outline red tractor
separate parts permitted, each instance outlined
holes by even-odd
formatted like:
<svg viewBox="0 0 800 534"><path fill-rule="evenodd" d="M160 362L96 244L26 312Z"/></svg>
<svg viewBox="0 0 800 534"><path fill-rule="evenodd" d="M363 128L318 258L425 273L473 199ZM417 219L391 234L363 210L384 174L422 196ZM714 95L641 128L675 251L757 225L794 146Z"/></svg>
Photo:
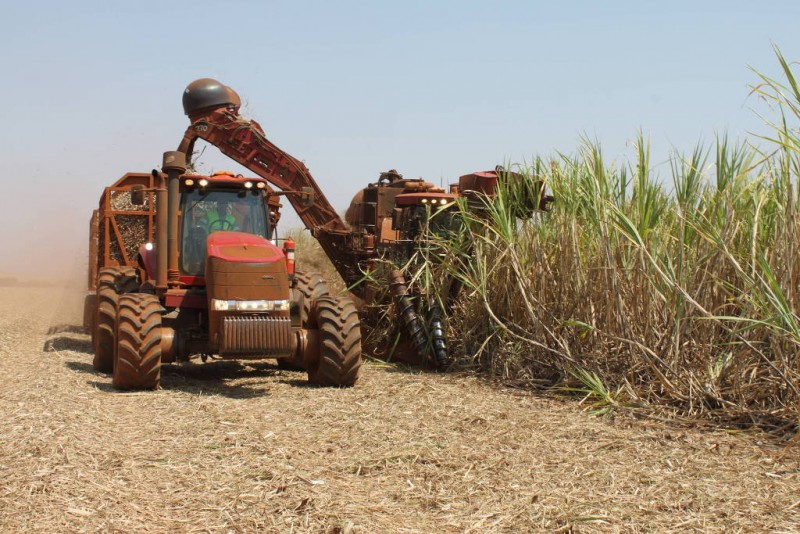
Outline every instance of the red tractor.
<svg viewBox="0 0 800 534"><path fill-rule="evenodd" d="M162 168L166 175L154 170L151 174L128 174L105 190L91 220L89 290L84 309L84 325L93 335L95 369L113 374L113 385L120 389L142 388L153 389L159 387L161 363L215 355L227 359L276 359L281 366L306 368L310 383L331 386L352 386L358 377L361 360L361 336L358 314L350 299L331 296L320 275L294 273L294 243L287 239L280 248L275 237L280 204L276 195L263 178L247 178L226 173L204 176L185 174L185 158L182 152L166 152ZM283 191L279 193L299 197L301 204L314 203L312 190Z"/></svg>

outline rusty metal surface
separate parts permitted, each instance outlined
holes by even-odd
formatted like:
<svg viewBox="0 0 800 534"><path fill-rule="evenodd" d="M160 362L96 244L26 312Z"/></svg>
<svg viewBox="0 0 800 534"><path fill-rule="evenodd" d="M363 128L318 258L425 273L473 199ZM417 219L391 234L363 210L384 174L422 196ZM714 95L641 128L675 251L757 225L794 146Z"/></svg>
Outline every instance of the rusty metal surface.
<svg viewBox="0 0 800 534"><path fill-rule="evenodd" d="M489 195L495 194L497 187L498 179L496 171L488 171L484 172L478 172L465 175L459 177L458 187L461 194L478 193Z"/></svg>
<svg viewBox="0 0 800 534"><path fill-rule="evenodd" d="M163 294L164 306L172 308L182 308L207 309L207 296L204 294L199 294L190 289L175 288L171 288Z"/></svg>
<svg viewBox="0 0 800 534"><path fill-rule="evenodd" d="M92 290L96 289L96 279L98 271L104 267L125 266L138 267L137 260L138 249L143 243L154 240L155 224L155 208L154 178L148 173L127 173L111 186L105 188L100 200L98 209L93 212L90 223L89 270L88 288ZM138 185L152 191L145 194L145 204L137 207L131 203L131 189Z"/></svg>
<svg viewBox="0 0 800 534"><path fill-rule="evenodd" d="M89 245L87 289L93 291L96 287L96 283L98 271L103 266L98 260L98 250L99 210L94 209L89 221Z"/></svg>
<svg viewBox="0 0 800 534"><path fill-rule="evenodd" d="M224 357L240 357L244 356L261 357L281 357L290 355L292 351L292 339L291 320L287 317L271 317L259 315L251 316L227 316L222 318L219 339L219 354Z"/></svg>
<svg viewBox="0 0 800 534"><path fill-rule="evenodd" d="M188 155L192 153L194 143L198 138L203 139L218 148L226 155L267 180L282 191L299 191L304 187L312 187L315 201L312 206L305 206L299 196L290 196L289 199L300 218L309 229L322 229L347 232L347 227L327 200L306 166L299 160L286 153L266 138L264 132L258 123L244 118L225 107L190 116L192 122L186 132L178 150Z"/></svg>

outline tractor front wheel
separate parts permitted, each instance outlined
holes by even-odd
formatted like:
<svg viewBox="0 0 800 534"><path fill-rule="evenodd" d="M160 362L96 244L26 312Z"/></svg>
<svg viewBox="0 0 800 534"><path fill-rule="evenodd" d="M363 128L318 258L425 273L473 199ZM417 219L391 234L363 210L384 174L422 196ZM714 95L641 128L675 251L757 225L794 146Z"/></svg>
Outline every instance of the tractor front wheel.
<svg viewBox="0 0 800 534"><path fill-rule="evenodd" d="M160 382L161 359L162 315L163 309L157 297L142 293L120 294L117 307L116 338L113 371L113 386L118 389L157 389Z"/></svg>
<svg viewBox="0 0 800 534"><path fill-rule="evenodd" d="M309 327L318 329L318 350L307 363L309 382L316 385L346 387L353 386L357 380L362 360L361 355L361 340L360 323L357 311L351 300L341 297L321 297L314 302L309 318Z"/></svg>
<svg viewBox="0 0 800 534"><path fill-rule="evenodd" d="M308 329L308 320L311 313L311 307L316 300L324 296L330 296L330 292L327 284L322 275L316 272L296 272L295 277L296 288L303 296L303 305L301 311L301 326ZM280 369L301 371L306 369L301 355L290 358L285 358L277 360L277 365Z"/></svg>
<svg viewBox="0 0 800 534"><path fill-rule="evenodd" d="M325 280L321 274L316 272L310 272L308 273L300 272L295 273L296 287L303 295L304 299L301 315L301 322L305 328L311 312L311 307L316 300L322 297L330 296L330 290Z"/></svg>

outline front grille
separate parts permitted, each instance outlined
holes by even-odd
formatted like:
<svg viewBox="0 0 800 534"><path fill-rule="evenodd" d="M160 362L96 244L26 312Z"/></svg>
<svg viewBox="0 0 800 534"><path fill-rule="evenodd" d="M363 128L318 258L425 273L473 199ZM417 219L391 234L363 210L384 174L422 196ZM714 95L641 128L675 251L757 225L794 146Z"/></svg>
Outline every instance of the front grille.
<svg viewBox="0 0 800 534"><path fill-rule="evenodd" d="M221 356L250 356L277 357L291 355L291 323L290 318L261 316L227 316L223 318L221 327L219 352Z"/></svg>

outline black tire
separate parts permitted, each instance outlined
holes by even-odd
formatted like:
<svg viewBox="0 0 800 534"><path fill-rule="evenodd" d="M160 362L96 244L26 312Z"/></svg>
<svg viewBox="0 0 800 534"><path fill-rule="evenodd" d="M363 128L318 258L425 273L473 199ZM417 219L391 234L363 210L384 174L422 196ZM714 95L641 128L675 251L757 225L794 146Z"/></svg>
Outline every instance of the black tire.
<svg viewBox="0 0 800 534"><path fill-rule="evenodd" d="M94 355L93 362L94 369L100 372L109 373L113 371L113 362L116 319L116 311L118 295L112 287L105 286L99 289L97 296L97 310L93 340Z"/></svg>
<svg viewBox="0 0 800 534"><path fill-rule="evenodd" d="M303 294L304 300L301 315L301 323L303 327L306 327L310 315L311 307L316 300L322 297L331 296L329 288L325 280L321 274L316 272L305 273L295 272L296 288Z"/></svg>
<svg viewBox="0 0 800 534"><path fill-rule="evenodd" d="M86 294L84 299L83 318L83 330L85 334L89 334L93 336L95 328L94 325L95 319L97 312L97 297L96 293Z"/></svg>
<svg viewBox="0 0 800 534"><path fill-rule="evenodd" d="M116 389L158 389L160 381L161 359L162 315L163 309L158 298L153 295L141 293L133 293L120 295L117 308L116 341L112 383Z"/></svg>
<svg viewBox="0 0 800 534"><path fill-rule="evenodd" d="M116 318L117 301L120 290L132 290L137 283L136 270L132 267L112 267L100 269L97 281L96 303L94 319L92 327L92 343L94 351L93 366L98 372L111 373L113 369L114 346L115 342L114 337Z"/></svg>
<svg viewBox="0 0 800 534"><path fill-rule="evenodd" d="M138 290L139 284L137 271L134 267L128 266L119 266L115 267L108 267L100 269L98 273L97 286L98 291L103 286L112 286L118 294L134 292Z"/></svg>
<svg viewBox="0 0 800 534"><path fill-rule="evenodd" d="M309 361L307 370L310 383L317 385L343 387L353 386L357 381L362 360L361 337L359 316L353 302L343 297L321 297L312 304L309 320L309 326L318 330L319 347L317 352Z"/></svg>
<svg viewBox="0 0 800 534"><path fill-rule="evenodd" d="M326 296L330 296L330 291L326 282L322 275L316 272L302 273L304 272L295 272L296 288L303 296L303 305L301 309L301 326L308 329L308 319L310 315L313 302L322 297ZM278 368L288 370L296 370L301 371L306 369L301 355L293 358L282 358L277 360L277 364Z"/></svg>
<svg viewBox="0 0 800 534"><path fill-rule="evenodd" d="M113 283L115 276L113 268L104 268L99 271L95 287L95 299L94 314L92 324L91 337L93 348L96 347L98 331L98 308L99 294L102 288L107 287L113 288Z"/></svg>

